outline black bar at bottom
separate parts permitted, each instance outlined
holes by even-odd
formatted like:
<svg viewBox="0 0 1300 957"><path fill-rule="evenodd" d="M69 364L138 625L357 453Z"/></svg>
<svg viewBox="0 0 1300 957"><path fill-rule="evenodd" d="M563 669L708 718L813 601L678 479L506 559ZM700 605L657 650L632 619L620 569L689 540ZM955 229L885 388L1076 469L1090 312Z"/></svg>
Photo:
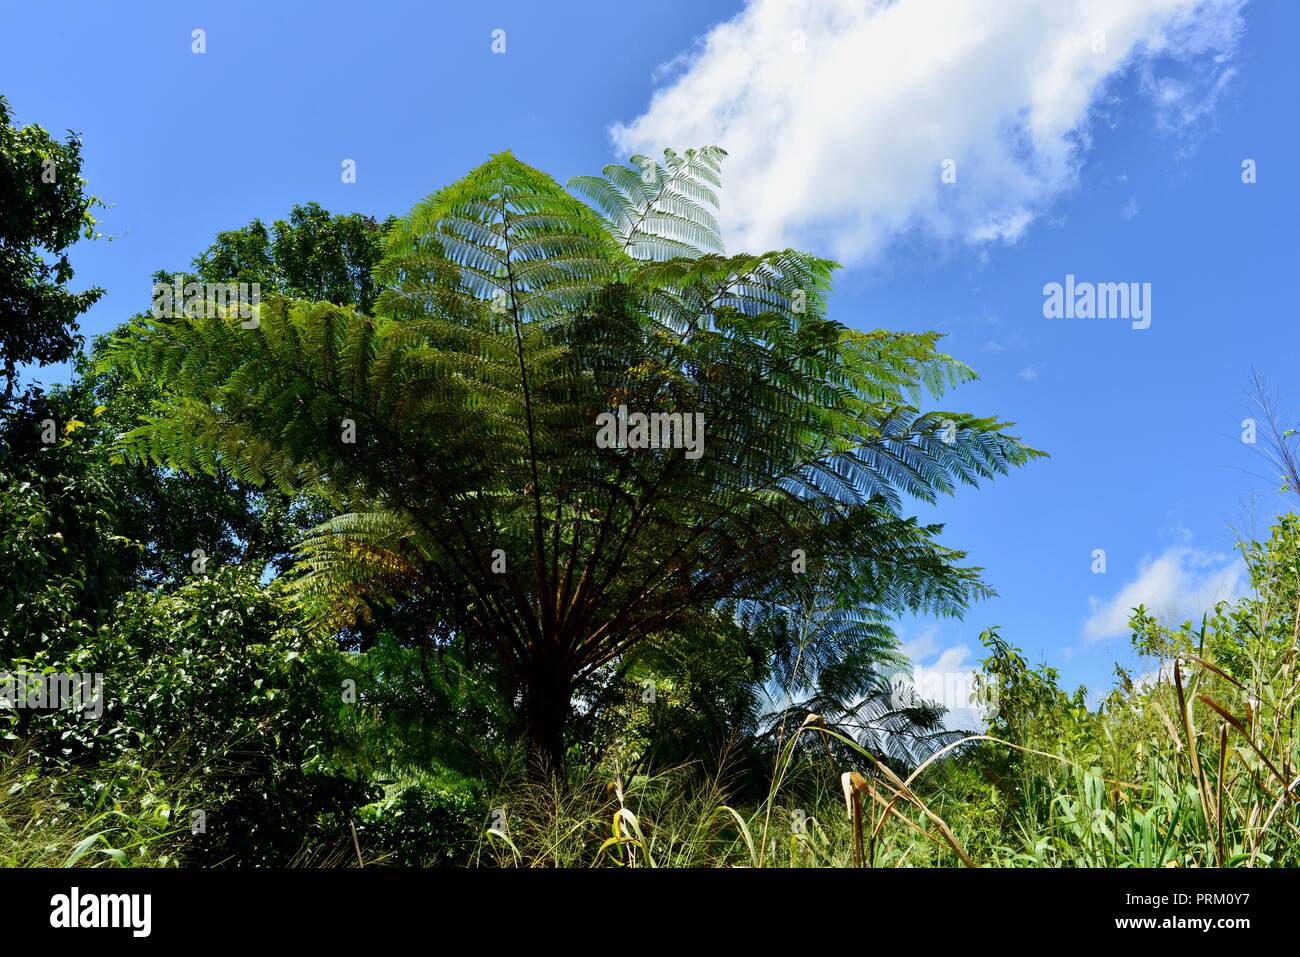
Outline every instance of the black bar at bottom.
<svg viewBox="0 0 1300 957"><path fill-rule="evenodd" d="M80 870L0 870L0 895L6 939L12 942L38 937L96 939L133 945L198 943L301 947L306 943L373 946L389 936L458 933L444 941L481 938L485 946L529 945L555 935L576 947L597 945L610 931L702 935L735 943L755 934L760 942L782 924L797 933L864 943L885 927L918 945L977 942L981 935L997 933L999 940L1085 941L1099 938L1198 934L1225 943L1256 931L1289 927L1296 878L1287 871L1231 870L671 870L243 870Z"/></svg>

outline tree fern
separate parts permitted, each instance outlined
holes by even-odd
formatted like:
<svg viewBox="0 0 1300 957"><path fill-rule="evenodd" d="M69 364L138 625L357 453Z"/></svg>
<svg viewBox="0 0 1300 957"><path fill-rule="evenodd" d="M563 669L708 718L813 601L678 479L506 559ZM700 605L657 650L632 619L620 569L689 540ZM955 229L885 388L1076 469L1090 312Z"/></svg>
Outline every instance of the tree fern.
<svg viewBox="0 0 1300 957"><path fill-rule="evenodd" d="M641 643L704 627L726 602L785 603L828 579L856 581L862 607L957 612L982 591L977 575L927 527L901 514L903 496L927 499L1021 463L1034 455L993 419L920 411L919 396L969 378L970 371L936 350L936 336L853 332L825 316L833 263L791 250L724 257L712 214L721 150L698 150L641 168L608 167L605 178L571 184L598 204L599 214L540 172L503 153L426 200L394 228L379 277L386 288L370 317L346 307L268 299L251 330L230 318L139 319L105 351L118 370L160 382L166 397L151 418L122 440L125 452L189 470L223 468L247 481L316 491L342 516L318 529L305 545L301 593L321 613L363 614L366 603L434 593L452 609L464 639L493 649L521 691L535 753L559 763L572 695ZM705 455L696 461L679 448L599 448L595 417L621 405L642 411L704 415Z"/></svg>
<svg viewBox="0 0 1300 957"><path fill-rule="evenodd" d="M719 206L717 190L721 185L721 160L726 154L719 147L690 149L680 156L670 149L665 150L663 166L642 154L630 158L635 167L612 164L605 167L603 177L581 176L570 179L568 188L591 201L604 216L605 225L624 253L638 260L663 260L694 257L708 253L722 253L723 245L719 224L711 210Z"/></svg>

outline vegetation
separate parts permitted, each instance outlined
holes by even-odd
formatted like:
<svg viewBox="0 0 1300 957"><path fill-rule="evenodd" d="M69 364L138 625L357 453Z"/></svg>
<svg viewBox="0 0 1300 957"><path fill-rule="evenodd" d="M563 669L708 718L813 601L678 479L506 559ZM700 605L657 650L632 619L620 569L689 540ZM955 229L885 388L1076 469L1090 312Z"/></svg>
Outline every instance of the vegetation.
<svg viewBox="0 0 1300 957"><path fill-rule="evenodd" d="M66 292L67 265L25 278L23 316L39 322L50 348L2 339L9 385L0 422L0 544L10 561L0 589L0 670L29 676L102 675L103 696L76 709L35 701L0 711L0 865L660 866L1295 866L1300 843L1296 798L1300 518L1283 517L1265 541L1242 543L1253 593L1175 628L1136 608L1132 640L1151 668L1092 705L989 628L978 688L993 708L984 729L951 730L939 704L901 695L890 679L907 664L889 623L903 611L963 615L990 587L910 506L1002 474L1039 456L996 419L929 407L974 373L939 349L938 335L853 331L826 313L833 263L793 250L725 255L714 216L723 152L707 147L560 183L502 153L398 220L296 206L286 219L224 232L181 273L184 282L260 284L255 323L231 313L137 315L77 357L71 383L48 390L16 386L22 365L70 357L74 316L92 300ZM41 192L39 155L62 149L35 126L13 133L0 109L2 189L22 198L0 245L63 251L93 201ZM633 413L673 425L639 443ZM618 409L617 442L597 439ZM43 232L50 207L64 225Z"/></svg>
<svg viewBox="0 0 1300 957"><path fill-rule="evenodd" d="M14 127L8 101L0 94L0 386L0 412L14 398L18 368L29 363L44 365L68 360L78 346L76 318L101 297L102 289L73 293L66 287L73 274L66 250L80 238L97 236L92 212L99 200L84 193L79 142L74 134L61 144L39 126Z"/></svg>
<svg viewBox="0 0 1300 957"><path fill-rule="evenodd" d="M571 703L616 679L639 646L704 632L786 630L792 643L799 613L827 601L855 614L869 638L882 610L958 611L983 586L928 529L899 513L900 491L924 498L1022 462L1034 454L1003 433L1002 423L957 413L923 413L906 403L904 393L967 379L966 369L935 349L935 336L854 333L822 315L831 263L791 251L721 257L708 201L720 152L707 150L577 183L599 198L605 220L544 175L502 154L416 208L392 233L374 317L347 308L274 299L263 304L256 329L244 330L224 317L147 318L125 328L105 352L110 368L167 389L149 421L124 439L134 458L185 471L227 471L243 481L321 497L336 516L307 535L297 591L308 608L346 626L374 606L421 598L440 611L426 620L427 641L496 657L504 697L520 696L532 756L562 770ZM709 445L707 460L687 448L603 449L592 434L599 414L617 407L701 419Z"/></svg>

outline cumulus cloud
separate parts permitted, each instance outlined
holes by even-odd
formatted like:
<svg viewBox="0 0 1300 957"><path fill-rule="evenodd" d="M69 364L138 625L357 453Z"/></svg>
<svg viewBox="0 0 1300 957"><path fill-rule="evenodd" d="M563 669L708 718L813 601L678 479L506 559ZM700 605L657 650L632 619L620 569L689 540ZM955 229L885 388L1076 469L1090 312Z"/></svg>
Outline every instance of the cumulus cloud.
<svg viewBox="0 0 1300 957"><path fill-rule="evenodd" d="M934 655L938 652L938 625L930 625L919 632L909 640L901 644L900 650L911 662L916 662Z"/></svg>
<svg viewBox="0 0 1300 957"><path fill-rule="evenodd" d="M1073 185L1088 145L1088 124L1115 77L1135 69L1140 89L1167 127L1181 128L1210 109L1232 74L1230 59L1242 30L1241 0L997 0L826 0L813 5L777 0L752 0L738 16L717 26L655 76L660 85L643 115L610 130L619 152L657 155L664 147L717 144L731 152L724 171L723 227L729 249L761 249L797 245L851 261L877 256L891 240L914 230L939 241L974 243L1015 241L1060 193ZM942 182L945 160L954 162L956 182Z"/></svg>
<svg viewBox="0 0 1300 957"><path fill-rule="evenodd" d="M1243 593L1246 579L1245 566L1239 557L1213 553L1180 544L1166 550L1156 558L1141 562L1136 578L1126 583L1108 602L1092 598L1093 610L1084 627L1085 638L1096 640L1128 634L1130 610L1142 604L1156 617L1174 621L1194 620L1221 600L1233 598Z"/></svg>
<svg viewBox="0 0 1300 957"><path fill-rule="evenodd" d="M964 643L945 645L940 641L940 625L932 624L919 632L900 647L911 663L892 682L903 702L917 699L938 704L946 709L942 725L948 730L964 730L982 728L989 715L989 706L976 700L977 676L980 670L969 646Z"/></svg>

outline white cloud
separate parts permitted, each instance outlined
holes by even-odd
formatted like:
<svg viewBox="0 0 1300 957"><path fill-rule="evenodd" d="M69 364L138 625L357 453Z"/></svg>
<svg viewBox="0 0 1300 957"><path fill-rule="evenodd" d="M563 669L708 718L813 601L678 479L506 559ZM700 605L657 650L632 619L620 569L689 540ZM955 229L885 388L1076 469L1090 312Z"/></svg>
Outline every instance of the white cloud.
<svg viewBox="0 0 1300 957"><path fill-rule="evenodd" d="M984 347L987 351L999 353L1003 352L1009 349L1019 349L1024 347L1028 344L1026 339L1017 333L1004 339L991 339L987 341Z"/></svg>
<svg viewBox="0 0 1300 957"><path fill-rule="evenodd" d="M1033 366L1029 366L1020 370L1017 375L1020 380L1027 382L1031 382L1036 381L1039 377L1039 370Z"/></svg>
<svg viewBox="0 0 1300 957"><path fill-rule="evenodd" d="M969 647L963 644L948 647L939 654L935 662L927 667L937 672L973 672L974 668Z"/></svg>
<svg viewBox="0 0 1300 957"><path fill-rule="evenodd" d="M1131 609L1143 604L1155 617L1176 622L1197 618L1221 600L1235 597L1243 593L1246 578L1244 565L1238 557L1213 553L1183 545L1169 548L1154 559L1145 560L1140 564L1136 578L1128 582L1108 602L1092 598L1093 611L1084 627L1084 637L1095 640L1128 634L1128 621Z"/></svg>
<svg viewBox="0 0 1300 957"><path fill-rule="evenodd" d="M989 714L987 705L977 701L979 665L973 658L969 647L963 643L943 649L932 664L913 663L912 686L920 699L938 704L946 709L942 725L948 730L982 729Z"/></svg>
<svg viewBox="0 0 1300 957"><path fill-rule="evenodd" d="M940 627L936 624L932 624L920 631L911 640L901 643L900 650L912 663L933 656L938 650L937 636Z"/></svg>
<svg viewBox="0 0 1300 957"><path fill-rule="evenodd" d="M983 728L988 712L987 706L974 700L980 668L966 643L945 644L940 641L941 624L931 623L901 645L901 650L910 659L910 665L901 673L904 677L894 676L895 686L905 689L900 692L900 700L917 699L938 704L946 709L943 724L947 730L963 730Z"/></svg>
<svg viewBox="0 0 1300 957"><path fill-rule="evenodd" d="M804 247L851 261L875 256L895 237L915 229L939 241L978 243L1016 240L1056 196L1073 185L1088 144L1089 118L1111 79L1133 67L1164 126L1178 130L1210 109L1233 72L1228 62L1242 30L1241 0L893 0L826 0L814 6L777 0L752 0L740 14L715 28L655 76L661 85L643 115L610 131L619 152L658 155L663 148L717 143L731 152L724 169L723 224L729 250ZM941 164L956 160L956 183L940 182ZM1104 51L1095 49L1098 31L1104 31Z"/></svg>

